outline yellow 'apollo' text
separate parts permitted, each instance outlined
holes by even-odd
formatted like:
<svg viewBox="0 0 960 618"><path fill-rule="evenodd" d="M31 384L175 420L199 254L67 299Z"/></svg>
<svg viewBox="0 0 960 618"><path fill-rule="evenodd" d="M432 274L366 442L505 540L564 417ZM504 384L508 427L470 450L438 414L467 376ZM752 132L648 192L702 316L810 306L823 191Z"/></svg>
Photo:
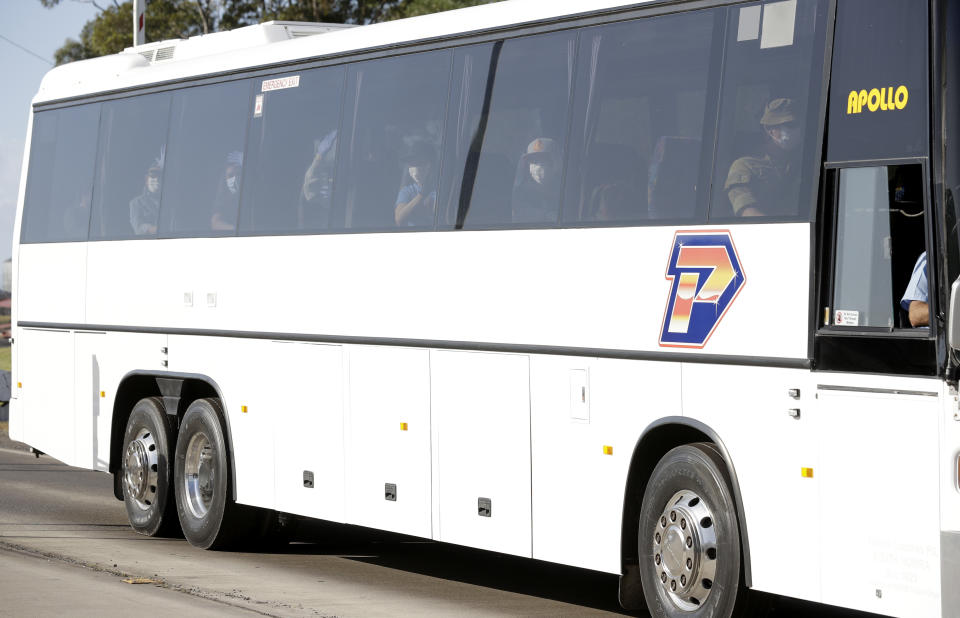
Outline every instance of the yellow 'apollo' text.
<svg viewBox="0 0 960 618"><path fill-rule="evenodd" d="M848 97L848 103L847 114L857 114L862 112L865 106L871 113L879 110L884 111L903 110L908 103L909 93L906 86L902 85L895 89L891 87L867 90L851 91Z"/></svg>

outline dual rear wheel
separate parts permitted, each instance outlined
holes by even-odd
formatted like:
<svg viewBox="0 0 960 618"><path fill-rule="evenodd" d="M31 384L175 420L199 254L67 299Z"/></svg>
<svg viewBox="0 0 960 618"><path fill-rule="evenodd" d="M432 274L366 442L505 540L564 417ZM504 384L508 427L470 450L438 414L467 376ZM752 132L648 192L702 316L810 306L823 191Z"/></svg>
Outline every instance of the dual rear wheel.
<svg viewBox="0 0 960 618"><path fill-rule="evenodd" d="M223 425L224 414L219 400L214 398L199 399L191 403L177 429L171 416L167 415L159 397L144 398L136 404L129 418L124 438L122 479L123 495L131 525L137 532L150 536L174 534L179 530L192 545L206 549L225 548L250 531L251 523L250 511L235 504L232 495L229 460Z"/></svg>

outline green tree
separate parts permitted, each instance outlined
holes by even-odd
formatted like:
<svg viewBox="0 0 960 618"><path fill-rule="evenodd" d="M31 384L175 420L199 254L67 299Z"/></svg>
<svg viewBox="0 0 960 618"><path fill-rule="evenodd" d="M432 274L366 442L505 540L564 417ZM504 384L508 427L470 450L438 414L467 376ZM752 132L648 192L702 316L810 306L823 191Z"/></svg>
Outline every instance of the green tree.
<svg viewBox="0 0 960 618"><path fill-rule="evenodd" d="M391 9L388 14L388 19L397 19L429 14L488 3L501 0L404 0Z"/></svg>
<svg viewBox="0 0 960 618"><path fill-rule="evenodd" d="M81 30L79 40L69 39L55 52L54 57L57 65L72 61L118 53L133 44L132 25L132 2L128 0L101 9L97 17L87 22ZM147 4L145 14L147 42L188 37L205 32L204 19L210 19L211 11L208 0L206 17L201 3L194 0L150 0ZM45 7L52 8L62 0L40 0Z"/></svg>
<svg viewBox="0 0 960 618"><path fill-rule="evenodd" d="M337 23L366 24L477 5L500 0L147 0L145 17L147 42L189 37L194 35L227 30L271 20L307 21ZM56 64L117 53L132 45L132 2L113 0L110 6L102 7L94 0L88 0L101 11L95 18L84 25L77 40L69 39L55 53ZM62 0L39 0L47 8L55 8Z"/></svg>

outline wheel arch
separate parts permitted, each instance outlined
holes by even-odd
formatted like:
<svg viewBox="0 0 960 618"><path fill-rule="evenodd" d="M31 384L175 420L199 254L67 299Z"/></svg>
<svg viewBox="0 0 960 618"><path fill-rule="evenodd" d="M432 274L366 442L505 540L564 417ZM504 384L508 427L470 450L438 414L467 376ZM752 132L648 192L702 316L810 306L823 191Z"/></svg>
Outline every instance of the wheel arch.
<svg viewBox="0 0 960 618"><path fill-rule="evenodd" d="M699 442L710 442L717 448L727 468L739 527L742 550L742 565L745 583L748 588L752 586L752 576L748 533L739 483L733 460L718 433L703 422L688 417L672 416L656 420L644 429L633 450L625 487L621 526L621 572L620 591L621 603L628 608L643 607L642 590L639 578L638 561L638 532L635 524L640 512L640 506L647 482L660 459L669 451L678 446Z"/></svg>
<svg viewBox="0 0 960 618"><path fill-rule="evenodd" d="M111 424L109 471L115 475L119 470L122 460L123 436L129 416L136 402L145 397L162 397L161 389L157 382L157 378L181 381L180 394L176 405L177 426L190 403L199 398L212 397L220 400L224 407L223 421L225 426L228 458L232 477L232 499L236 500L236 472L231 425L222 391L217 382L208 376L200 374L135 370L126 374L120 382L114 402Z"/></svg>

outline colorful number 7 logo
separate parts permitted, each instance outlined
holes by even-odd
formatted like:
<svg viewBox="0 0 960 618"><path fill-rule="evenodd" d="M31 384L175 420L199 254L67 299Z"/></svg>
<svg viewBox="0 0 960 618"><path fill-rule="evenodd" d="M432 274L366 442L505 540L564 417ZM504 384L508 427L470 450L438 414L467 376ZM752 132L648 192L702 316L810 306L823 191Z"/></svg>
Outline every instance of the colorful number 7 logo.
<svg viewBox="0 0 960 618"><path fill-rule="evenodd" d="M703 348L745 283L745 277L730 232L726 230L705 231L678 231L675 236L665 278L672 281L671 290L666 305L659 343L664 347Z"/></svg>

